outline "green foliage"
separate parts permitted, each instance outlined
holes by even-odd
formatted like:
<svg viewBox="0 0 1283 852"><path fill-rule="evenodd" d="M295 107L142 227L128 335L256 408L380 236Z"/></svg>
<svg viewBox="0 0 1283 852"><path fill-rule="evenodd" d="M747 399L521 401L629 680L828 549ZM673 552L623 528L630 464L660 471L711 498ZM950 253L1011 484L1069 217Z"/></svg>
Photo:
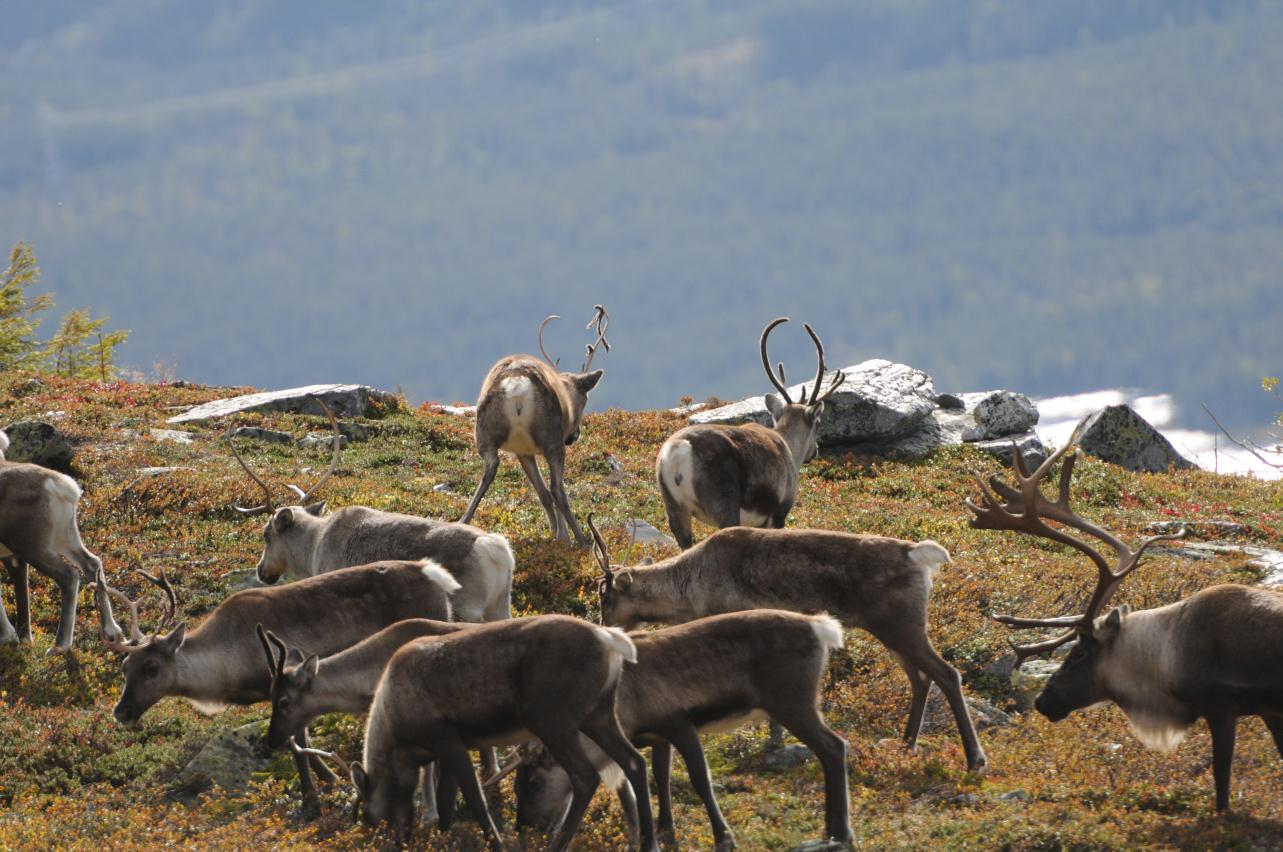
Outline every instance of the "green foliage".
<svg viewBox="0 0 1283 852"><path fill-rule="evenodd" d="M128 338L130 331L118 330L104 333L102 329L109 317L93 319L88 309L77 309L67 313L60 322L58 330L48 343L45 352L50 368L59 375L82 378L97 378L105 383L115 377L114 349Z"/></svg>
<svg viewBox="0 0 1283 852"><path fill-rule="evenodd" d="M40 294L28 299L27 289L39 284L40 272L34 251L29 244L19 240L12 248L8 266L0 275L0 372L33 369L42 365L44 356L35 334L41 322L39 314L52 306L53 298L48 294Z"/></svg>

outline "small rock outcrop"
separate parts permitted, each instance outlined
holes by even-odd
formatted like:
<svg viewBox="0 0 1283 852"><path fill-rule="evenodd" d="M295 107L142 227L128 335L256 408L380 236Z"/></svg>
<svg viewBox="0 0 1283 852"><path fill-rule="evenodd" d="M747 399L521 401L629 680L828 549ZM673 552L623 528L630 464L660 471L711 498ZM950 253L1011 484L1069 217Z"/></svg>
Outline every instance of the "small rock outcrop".
<svg viewBox="0 0 1283 852"><path fill-rule="evenodd" d="M956 729L956 720L947 702L937 687L933 686L929 694L921 732L929 734L951 731ZM965 700L977 730L982 731L994 727L1004 727L1011 724L1011 718L1007 713L984 700L973 696L966 696Z"/></svg>
<svg viewBox="0 0 1283 852"><path fill-rule="evenodd" d="M63 472L68 472L75 454L68 440L58 429L48 422L36 420L28 420L12 424L4 429L8 442L8 448L4 450L4 456L8 461L32 463Z"/></svg>
<svg viewBox="0 0 1283 852"><path fill-rule="evenodd" d="M177 801L190 802L215 785L230 793L238 793L247 790L254 774L265 770L272 761L272 756L266 744L267 720L261 720L221 733L206 743L197 754L178 774L169 788L168 797Z"/></svg>
<svg viewBox="0 0 1283 852"><path fill-rule="evenodd" d="M394 394L365 385L349 384L319 384L304 387L250 394L203 404L170 418L169 423L181 423L215 419L242 412L262 412L269 411L323 415L323 411L313 398L321 399L336 417L366 417L374 404L395 405L397 399Z"/></svg>
<svg viewBox="0 0 1283 852"><path fill-rule="evenodd" d="M1126 404L1107 406L1084 418L1075 429L1071 440L1077 443L1084 452L1132 471L1156 473L1166 472L1170 469L1190 469L1198 467L1179 453L1164 436Z"/></svg>
<svg viewBox="0 0 1283 852"><path fill-rule="evenodd" d="M290 443L294 440L292 435L286 432L258 427L243 426L235 429L230 433L230 437L239 438L245 438L263 441L269 443Z"/></svg>

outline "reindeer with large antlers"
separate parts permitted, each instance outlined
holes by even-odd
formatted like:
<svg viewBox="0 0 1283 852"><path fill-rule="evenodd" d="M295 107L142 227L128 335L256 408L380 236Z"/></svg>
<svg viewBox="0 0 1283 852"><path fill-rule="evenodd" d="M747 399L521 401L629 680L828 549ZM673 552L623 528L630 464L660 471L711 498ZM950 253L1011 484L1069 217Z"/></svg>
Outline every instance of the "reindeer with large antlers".
<svg viewBox="0 0 1283 852"><path fill-rule="evenodd" d="M773 429L754 423L739 425L710 424L686 426L669 437L657 454L656 478L662 494L670 527L680 547L689 548L693 543L692 516L720 528L739 526L782 528L795 500L800 469L818 453L817 430L826 399L841 385L845 375L838 370L824 390L825 365L823 345L809 323L803 326L816 347L818 363L815 380L808 394L805 386L797 402L790 398L782 362L773 373L767 353L767 338L773 329L790 320L780 317L767 324L758 342L763 365L778 394L765 395L766 406L773 420Z"/></svg>
<svg viewBox="0 0 1283 852"><path fill-rule="evenodd" d="M1206 719L1212 738L1216 809L1227 810L1237 721L1240 716L1261 715L1283 757L1283 594L1239 585L1216 585L1168 606L1134 612L1126 605L1102 613L1126 577L1135 571L1147 549L1157 541L1182 538L1186 532L1148 537L1135 547L1076 514L1068 505L1076 452L1069 454L1068 444L1031 473L1018 450L1014 452L1016 489L991 476L987 485L980 477L981 501L967 500L973 528L1018 531L1064 544L1086 555L1096 566L1097 581L1083 614L1033 619L994 614L994 619L1012 628L1065 627L1070 629L1041 642L1016 646L1018 662L1077 639L1075 646L1036 700L1035 709L1055 723L1075 710L1109 700L1122 708L1136 736L1148 747L1166 751L1175 748L1198 718ZM1041 491L1040 483L1062 458L1058 498L1050 501ZM1114 554L1112 561L1087 541L1067 529L1105 544Z"/></svg>
<svg viewBox="0 0 1283 852"><path fill-rule="evenodd" d="M334 472L339 460L339 430L332 413L326 408L333 430L333 456L328 471L306 491L292 484L287 486L298 497L299 505L276 507L269 486L250 469L233 445L231 450L247 474L264 493L264 503L254 507L234 506L242 514L270 513L271 517L263 529L264 549L256 570L259 581L270 585L284 577L297 578L311 577L341 568L392 559L431 559L445 567L462 587L452 600L456 619L475 623L509 618L512 577L515 561L506 537L462 523L448 522L351 505L328 513L325 501L307 503Z"/></svg>
<svg viewBox="0 0 1283 852"><path fill-rule="evenodd" d="M475 438L477 450L486 468L461 522L469 523L497 473L501 449L516 455L545 512L554 537L568 540L567 524L581 546L590 542L572 514L564 486L565 449L577 440L587 399L602 377L604 370L591 370L593 359L599 349L611 350L605 336L610 314L599 304L587 327L596 331L596 342L587 346L586 359L579 372L558 371L558 361L548 356L542 341L543 330L556 315L547 317L539 327L539 347L544 361L525 354L505 357L494 365L484 379L478 401ZM536 462L536 455L543 455L548 465L549 485L545 485Z"/></svg>

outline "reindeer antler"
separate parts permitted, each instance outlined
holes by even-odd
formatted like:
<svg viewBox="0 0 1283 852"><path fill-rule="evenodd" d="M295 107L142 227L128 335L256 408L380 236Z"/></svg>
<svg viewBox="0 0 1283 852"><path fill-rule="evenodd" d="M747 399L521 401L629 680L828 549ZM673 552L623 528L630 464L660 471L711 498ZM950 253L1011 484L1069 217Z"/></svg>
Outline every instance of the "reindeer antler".
<svg viewBox="0 0 1283 852"><path fill-rule="evenodd" d="M104 571L100 567L97 577L91 584L95 589L95 594L101 594L115 598L127 607L130 616L129 641L121 641L109 636L105 624L100 626L100 637L103 644L111 650L120 653L127 653L149 644L151 640L141 632L138 608L141 598L131 599L122 592L107 583ZM167 611L157 626L156 634L163 631L171 624L176 614L177 608L176 595L162 568L157 577L139 569L133 570L163 590L167 600Z"/></svg>
<svg viewBox="0 0 1283 852"><path fill-rule="evenodd" d="M502 767L481 784L484 789L498 784L502 779L516 770L529 759L530 753L525 743L516 748L514 756Z"/></svg>
<svg viewBox="0 0 1283 852"><path fill-rule="evenodd" d="M820 339L809 323L804 323L804 328L812 340L817 350L817 373L808 403L811 407L823 401L833 394L845 379L845 374L840 370L836 371L828 388L821 397L821 389L825 368L824 348ZM806 395L804 387L803 392L803 399ZM783 377L783 370L781 365L781 377Z"/></svg>
<svg viewBox="0 0 1283 852"><path fill-rule="evenodd" d="M596 328L597 340L592 344L586 345L586 360L583 365L580 372L588 372L598 348L603 347L608 354L612 347L605 337L610 318L602 304L594 305L594 316L584 328L589 329Z"/></svg>
<svg viewBox="0 0 1283 852"><path fill-rule="evenodd" d="M549 356L544 347L543 338L543 332L548 323L554 320L561 318L557 315L550 315L541 322L538 333L539 347L541 354L547 363L555 369L559 366L559 359L554 360Z"/></svg>
<svg viewBox="0 0 1283 852"><path fill-rule="evenodd" d="M326 472L306 491L293 484L286 485L298 498L301 506L336 472L341 452L341 433L334 414L324 401L314 394L309 394L308 398L316 403L327 414L332 430L332 459ZM233 503L234 510L244 515L255 515L267 512L274 512L276 508L269 486L254 473L237 450L229 432L226 439L237 461L248 476L265 494L265 502L258 506L248 508Z"/></svg>
<svg viewBox="0 0 1283 852"><path fill-rule="evenodd" d="M793 401L788 392L782 361L778 366L779 374L778 379L772 370L767 352L767 339L772 330L778 326L790 321L789 317L778 317L770 322L764 329L760 336L759 345L762 363L770 381L788 404L792 405Z"/></svg>
<svg viewBox="0 0 1283 852"><path fill-rule="evenodd" d="M294 736L291 736L288 741L293 752L300 755L309 756L314 756L323 760L331 760L339 766L345 778L350 778L351 772L349 764L336 753L314 748L306 748L298 745Z"/></svg>
<svg viewBox="0 0 1283 852"><path fill-rule="evenodd" d="M593 553L602 570L607 586L612 581L614 572L611 568L609 554L603 538L594 522L594 516L590 513L587 519L587 524L594 541Z"/></svg>
<svg viewBox="0 0 1283 852"><path fill-rule="evenodd" d="M1014 531L1052 540L1070 546L1087 556L1097 567L1097 582L1084 612L1080 615L1045 618L1020 618L1004 614L993 614L994 620L1013 628L1036 627L1072 627L1067 632L1043 641L1027 645L1013 645L1019 665L1026 658L1053 650L1081 633L1090 634L1094 620L1116 592L1125 578L1136 569L1143 554L1156 541L1181 539L1188 533L1185 528L1175 534L1150 536L1133 549L1111 533L1077 515L1069 506L1071 481L1078 450L1066 455L1074 444L1068 444L1049 457L1031 474L1019 449L1013 440L1013 463L1017 488L1011 488L992 474L987 482L976 473L975 477L981 489L981 503L967 497L966 504L973 514L968 524L973 528ZM1047 499L1040 489L1041 482L1063 456L1064 462L1060 470L1058 498L1053 501ZM1114 550L1115 558L1113 566L1096 547L1062 529L1049 526L1045 521L1052 521L1102 542Z"/></svg>

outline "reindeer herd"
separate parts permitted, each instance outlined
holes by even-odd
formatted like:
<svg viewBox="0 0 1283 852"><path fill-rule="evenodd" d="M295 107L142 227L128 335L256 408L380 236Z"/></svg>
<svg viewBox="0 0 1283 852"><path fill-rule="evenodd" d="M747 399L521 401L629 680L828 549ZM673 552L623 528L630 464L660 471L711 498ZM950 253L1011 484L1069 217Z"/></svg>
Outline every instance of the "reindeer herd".
<svg viewBox="0 0 1283 852"><path fill-rule="evenodd" d="M332 414L333 456L328 471L291 506L275 506L270 487L230 448L266 500L239 512L267 515L258 587L232 594L189 633L166 574L141 575L165 594L166 613L149 636L139 626L138 604L108 583L101 561L84 547L75 518L81 489L68 475L2 459L7 442L0 431L0 552L15 588L16 628L0 602L0 643L31 640L27 566L57 582L63 598L55 649L70 650L81 580L92 586L103 646L123 656L124 686L113 713L119 724L134 725L163 697L182 697L203 711L271 701L268 746L293 750L306 814L320 809L316 783L337 780L325 761L337 761L358 794L362 819L405 842L419 821L450 825L459 791L495 849L503 848L484 790L515 770L517 824L550 833L553 850L568 846L602 778L617 792L630 838L643 850L674 839L669 775L675 747L708 814L717 848L733 848L735 838L716 801L699 734L768 718L814 751L825 775L824 837L851 842L845 742L822 719L818 696L830 651L843 645L843 628L862 628L884 645L908 676L911 698L903 742L915 748L931 684L938 686L953 713L969 771L987 766L956 670L935 651L927 632L932 577L951 557L941 544L816 529L785 529L802 466L817 454L816 428L843 373L827 375L822 342L808 323L819 365L809 391L792 400L782 363L772 370L766 339L786 318L770 321L758 341L763 365L776 393L765 398L774 425L709 425L680 428L657 451L656 482L680 553L664 560L616 568L590 514L585 534L570 506L565 487L565 453L579 436L588 396L602 378L593 356L605 349L609 314L599 305L589 326L597 335L579 372L562 372L545 351L539 327L540 359L522 354L503 358L485 376L477 408L476 447L485 469L462 520L446 522L353 506L331 512L311 498L339 463L339 430ZM1054 638L1016 648L1018 662L1074 641L1073 649L1035 703L1052 722L1102 700L1118 704L1145 745L1170 749L1200 717L1211 727L1217 811L1226 810L1237 717L1261 715L1283 755L1283 595L1241 586L1215 586L1167 607L1142 611L1104 608L1153 542L1183 535L1151 537L1134 548L1070 510L1069 497L1076 454L1067 445L1032 472L1015 451L1015 488L992 476L969 506L975 528L1022 532L1075 548L1096 565L1098 581L1083 614L1043 619L993 616L1012 628L1066 627ZM506 537L468 524L496 475L501 450L516 455L556 537L592 546L602 572L597 585L602 625L562 615L510 618L514 558ZM367 715L363 759L350 765L310 744L309 724L332 711ZM640 748L649 748L659 807L656 819ZM1058 499L1047 498L1039 485L1061 461ZM693 542L692 517L719 528L697 545ZM128 635L116 621L111 600L129 610ZM478 750L487 781L480 783L470 754ZM494 749L517 746L501 770ZM1113 549L1113 563L1089 542L1093 538ZM544 484L535 456L544 456L550 481ZM424 813L415 819L416 790Z"/></svg>

